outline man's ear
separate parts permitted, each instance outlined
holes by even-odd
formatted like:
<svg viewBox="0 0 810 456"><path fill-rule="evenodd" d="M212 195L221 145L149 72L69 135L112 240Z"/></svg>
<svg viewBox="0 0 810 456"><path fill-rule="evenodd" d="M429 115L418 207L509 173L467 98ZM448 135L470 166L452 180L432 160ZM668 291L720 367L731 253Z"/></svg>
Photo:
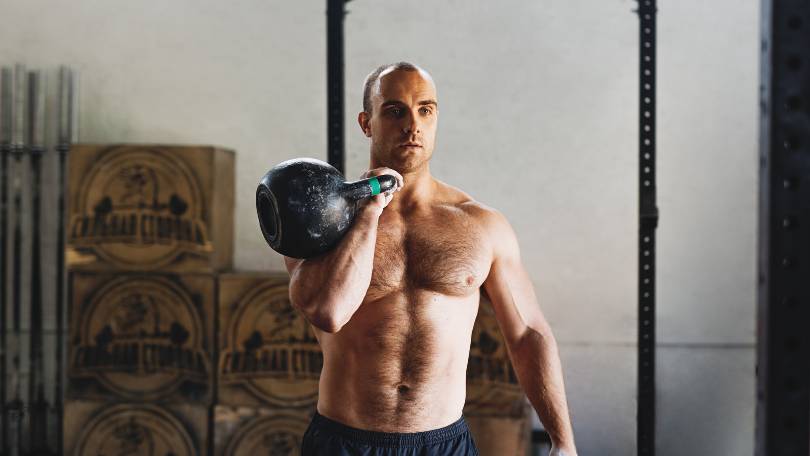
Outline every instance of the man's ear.
<svg viewBox="0 0 810 456"><path fill-rule="evenodd" d="M358 115L358 122L363 132L366 137L371 137L371 130L370 123L371 117L368 113L364 112L360 112Z"/></svg>

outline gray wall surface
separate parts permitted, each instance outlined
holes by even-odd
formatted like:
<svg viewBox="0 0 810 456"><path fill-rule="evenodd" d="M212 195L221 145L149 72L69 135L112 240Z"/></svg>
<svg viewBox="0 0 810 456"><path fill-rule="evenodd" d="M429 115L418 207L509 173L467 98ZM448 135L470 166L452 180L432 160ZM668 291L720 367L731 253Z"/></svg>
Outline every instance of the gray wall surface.
<svg viewBox="0 0 810 456"><path fill-rule="evenodd" d="M601 2L573 0L477 2L420 0L405 2L355 0L348 4L346 20L346 120L348 177L358 177L368 164L368 143L357 126L363 77L381 63L408 59L428 69L436 80L441 110L437 146L431 168L434 175L504 213L514 227L541 306L559 342L577 444L581 455L629 455L635 453L637 166L637 20L634 1ZM235 266L239 269L283 270L282 259L267 247L257 227L253 198L257 181L271 165L296 156L326 157L326 2L265 0L215 1L4 0L0 5L0 63L52 69L65 62L81 72L80 141L217 144L237 150ZM742 455L753 453L757 157L758 13L756 2L659 1L659 138L658 353L658 454ZM53 179L53 161L49 159L45 179ZM56 72L48 71L52 94Z"/></svg>

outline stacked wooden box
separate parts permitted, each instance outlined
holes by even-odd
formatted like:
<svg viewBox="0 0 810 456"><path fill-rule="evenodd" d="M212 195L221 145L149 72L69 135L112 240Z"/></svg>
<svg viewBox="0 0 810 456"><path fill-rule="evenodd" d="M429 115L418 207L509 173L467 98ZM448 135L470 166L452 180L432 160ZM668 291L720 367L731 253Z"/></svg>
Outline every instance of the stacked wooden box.
<svg viewBox="0 0 810 456"><path fill-rule="evenodd" d="M505 342L502 337L491 303L483 295L473 328L467 371L466 399L463 413L480 453L484 456L515 455L523 456L527 454L531 431L530 406L513 370Z"/></svg>
<svg viewBox="0 0 810 456"><path fill-rule="evenodd" d="M233 266L234 152L207 146L191 147L136 145L80 145L72 147L69 163L67 264L69 271L70 322L64 432L66 453L75 455L126 454L155 454L206 455L213 442L212 424L216 395L217 273Z"/></svg>
<svg viewBox="0 0 810 456"><path fill-rule="evenodd" d="M220 317L218 377L218 401L215 411L215 443L217 455L249 456L259 454L300 455L302 438L315 410L318 397L318 385L323 359L319 345L308 323L290 304L288 294L288 277L286 273L271 276L261 273L235 273L219 275L219 309Z"/></svg>

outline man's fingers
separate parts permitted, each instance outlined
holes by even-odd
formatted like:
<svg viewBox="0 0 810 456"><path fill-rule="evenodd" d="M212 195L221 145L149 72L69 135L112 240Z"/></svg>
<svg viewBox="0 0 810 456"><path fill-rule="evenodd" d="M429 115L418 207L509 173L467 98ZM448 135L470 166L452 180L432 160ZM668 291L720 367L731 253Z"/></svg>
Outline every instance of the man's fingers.
<svg viewBox="0 0 810 456"><path fill-rule="evenodd" d="M394 170L390 168L385 167L382 167L369 170L364 173L362 178L377 176L384 174L388 174L394 176L397 182L397 187L395 191L399 191L404 185L404 179L401 174Z"/></svg>
<svg viewBox="0 0 810 456"><path fill-rule="evenodd" d="M396 191L398 191L404 184L404 180L402 176L397 172L393 170L388 169L389 173L387 173L392 175L396 178L397 184Z"/></svg>

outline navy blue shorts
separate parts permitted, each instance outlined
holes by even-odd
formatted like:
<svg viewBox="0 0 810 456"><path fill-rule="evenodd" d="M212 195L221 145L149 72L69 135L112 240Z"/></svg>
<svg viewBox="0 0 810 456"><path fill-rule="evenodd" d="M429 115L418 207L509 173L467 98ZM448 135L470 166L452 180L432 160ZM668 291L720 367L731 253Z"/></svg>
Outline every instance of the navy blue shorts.
<svg viewBox="0 0 810 456"><path fill-rule="evenodd" d="M463 416L448 426L428 431L412 433L386 433L357 429L327 418L316 411L303 437L302 446L302 456L391 456L396 455L419 456L455 456L459 455L478 456L479 454Z"/></svg>

